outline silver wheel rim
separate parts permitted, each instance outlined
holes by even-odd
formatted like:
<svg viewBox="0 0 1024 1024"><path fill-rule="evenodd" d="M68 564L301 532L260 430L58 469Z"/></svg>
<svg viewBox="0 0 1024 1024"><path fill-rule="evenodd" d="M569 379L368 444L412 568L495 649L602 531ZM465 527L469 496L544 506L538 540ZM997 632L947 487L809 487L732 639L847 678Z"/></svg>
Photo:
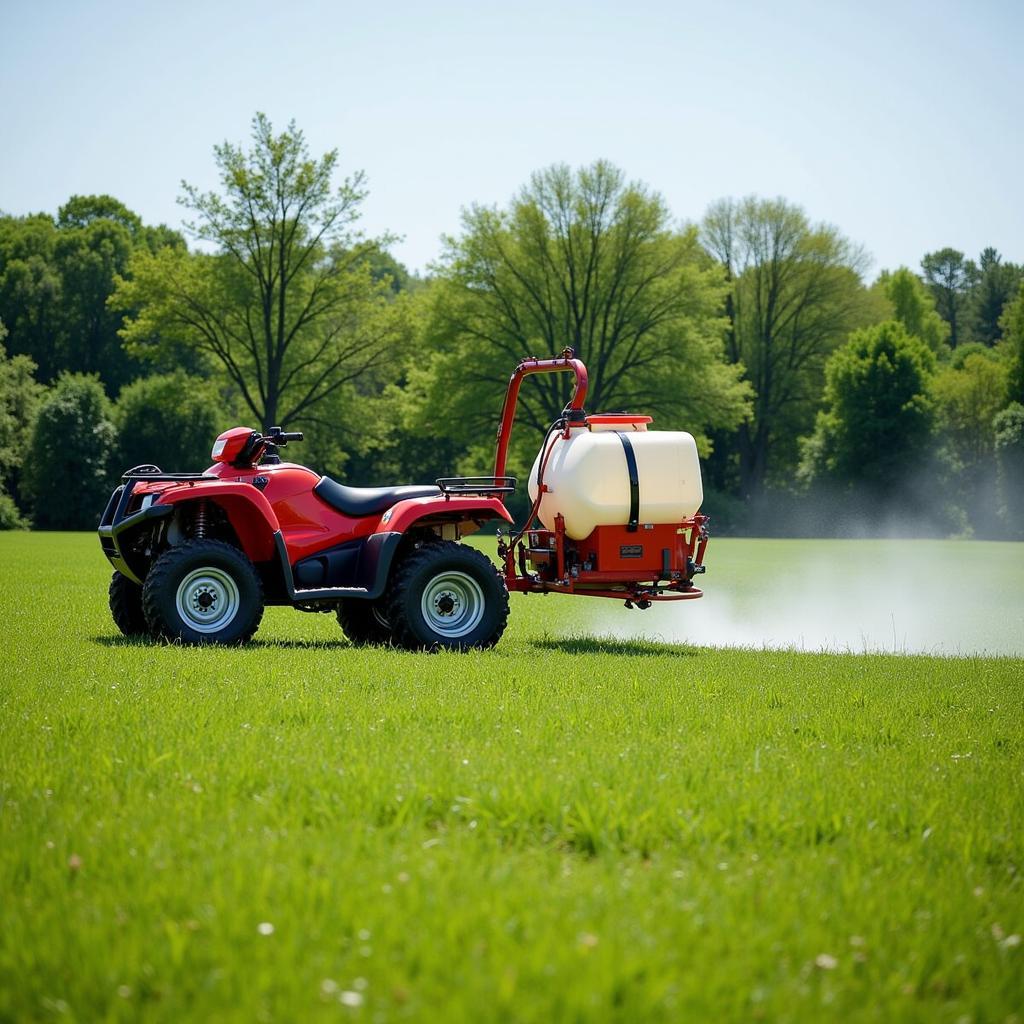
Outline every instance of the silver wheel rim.
<svg viewBox="0 0 1024 1024"><path fill-rule="evenodd" d="M459 571L446 571L432 578L425 587L421 600L421 611L426 624L436 633L445 638L461 638L471 633L480 623L484 615L485 601L482 589L477 581L467 574Z"/></svg>
<svg viewBox="0 0 1024 1024"><path fill-rule="evenodd" d="M185 576L178 587L176 595L176 609L182 621L191 629L199 633L208 634L217 632L227 627L237 615L240 605L238 586L229 574L218 568L207 566L194 570Z"/></svg>

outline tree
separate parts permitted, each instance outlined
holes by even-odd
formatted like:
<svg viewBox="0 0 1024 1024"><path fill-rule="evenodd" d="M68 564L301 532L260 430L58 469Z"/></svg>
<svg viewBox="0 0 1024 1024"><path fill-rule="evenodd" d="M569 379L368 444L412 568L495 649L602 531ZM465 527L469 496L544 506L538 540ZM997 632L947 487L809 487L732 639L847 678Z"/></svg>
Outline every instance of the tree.
<svg viewBox="0 0 1024 1024"><path fill-rule="evenodd" d="M112 417L118 431L118 459L124 468L144 463L154 463L169 471L198 470L209 464L212 443L220 432L235 424L230 404L214 382L180 372L143 378L125 387L118 397Z"/></svg>
<svg viewBox="0 0 1024 1024"><path fill-rule="evenodd" d="M1016 296L1006 306L1000 323L1003 334L1003 343L1008 349L1007 354L1010 365L1008 373L1008 390L1010 399L1014 401L1024 403L1024 280L1018 286Z"/></svg>
<svg viewBox="0 0 1024 1024"><path fill-rule="evenodd" d="M744 414L747 397L738 368L725 365L721 348L723 277L699 246L695 229L674 230L664 200L605 161L574 171L560 164L535 173L506 208L474 206L463 212L461 236L447 238L437 280L428 294L427 341L437 354L426 373L413 374L413 388L423 388L423 420L445 436L491 438L509 373L524 355L555 355L569 345L585 361L591 376L587 404L590 409L640 408L656 415L662 426L683 426L700 436L707 427L734 426ZM571 386L565 375L546 375L523 386L520 409L521 422L541 432L562 411ZM537 442L519 432L520 458Z"/></svg>
<svg viewBox="0 0 1024 1024"><path fill-rule="evenodd" d="M1015 293L1022 278L1022 269L1013 264L1004 262L997 251L990 247L981 252L978 279L971 296L970 315L973 337L987 345L993 345L1002 338L1001 319L1004 309Z"/></svg>
<svg viewBox="0 0 1024 1024"><path fill-rule="evenodd" d="M33 524L42 529L90 529L96 526L110 494L111 463L116 443L116 429L110 417L110 404L97 377L93 375L62 374L41 403L31 431L28 455L25 466L25 485L32 500Z"/></svg>
<svg viewBox="0 0 1024 1024"><path fill-rule="evenodd" d="M62 284L54 256L57 237L56 227L51 216L39 214L21 218L0 216L0 313L9 332L7 346L12 355L26 355L37 365L40 380L49 381L59 372L63 331Z"/></svg>
<svg viewBox="0 0 1024 1024"><path fill-rule="evenodd" d="M950 326L950 344L954 349L963 339L967 309L970 299L970 292L977 275L977 269L971 260L966 260L963 253L948 247L924 256L921 263L926 281L935 301L937 310Z"/></svg>
<svg viewBox="0 0 1024 1024"><path fill-rule="evenodd" d="M24 355L7 358L3 342L7 332L4 324L0 320L0 529L15 529L25 525L18 503L20 494L20 470L25 456L28 432L42 388L34 379L35 365Z"/></svg>
<svg viewBox="0 0 1024 1024"><path fill-rule="evenodd" d="M879 279L884 293L892 304L893 318L903 324L908 333L923 340L934 354L938 354L946 349L946 344L949 334L949 326L936 311L934 300L919 278L904 266L893 272L883 272Z"/></svg>
<svg viewBox="0 0 1024 1024"><path fill-rule="evenodd" d="M0 531L22 529L26 526L26 522L12 498L0 486Z"/></svg>
<svg viewBox="0 0 1024 1024"><path fill-rule="evenodd" d="M367 191L361 171L333 188L337 151L312 160L303 135L293 122L278 136L266 116L257 113L252 123L252 148L247 152L227 142L214 148L223 191L203 193L184 182L181 203L197 218L187 226L194 237L215 247L214 253L138 252L111 302L140 310L127 320L122 335L132 352L145 353L180 344L202 352L225 371L262 427L301 422L330 396L386 360L407 340L408 326L404 300L392 297L389 274L375 276L371 257L384 242L365 241L353 228Z"/></svg>
<svg viewBox="0 0 1024 1024"><path fill-rule="evenodd" d="M11 330L9 346L13 353L28 355L37 365L40 378L51 382L60 371L96 372L112 392L137 375L143 366L125 354L118 333L125 310L107 305L117 276L125 274L132 253L140 247L152 252L166 245L183 248L182 237L164 227L144 227L140 218L112 196L73 196L58 212L56 220L46 215L0 218L0 308Z"/></svg>
<svg viewBox="0 0 1024 1024"><path fill-rule="evenodd" d="M818 404L825 360L833 349L866 317L867 297L859 276L866 264L866 254L829 225L811 225L803 211L782 199L766 200L749 197L743 200L725 199L713 204L703 220L702 235L705 246L725 268L732 289L727 299L728 328L725 348L731 363L744 366L755 395L752 416L740 425L734 444L738 461L738 489L745 498L759 493L773 472L779 478L790 471L797 457L797 437L810 428Z"/></svg>
<svg viewBox="0 0 1024 1024"><path fill-rule="evenodd" d="M935 402L938 449L941 460L943 484L948 499L971 515L975 528L986 535L994 528L995 484L994 418L1007 402L1008 364L989 349L979 345L980 351L967 352L962 361L942 368L934 378L931 391Z"/></svg>
<svg viewBox="0 0 1024 1024"><path fill-rule="evenodd" d="M396 295L422 286L422 282L416 275L412 275L405 266L386 250L378 248L370 250L366 255L366 259L371 271L371 276L374 282L385 282L392 293Z"/></svg>
<svg viewBox="0 0 1024 1024"><path fill-rule="evenodd" d="M58 210L57 223L58 229L67 230L78 230L89 227L101 220L122 226L134 240L143 230L141 218L112 196L104 194L86 196L74 195Z"/></svg>
<svg viewBox="0 0 1024 1024"><path fill-rule="evenodd" d="M818 413L814 433L804 442L801 475L806 481L825 481L866 491L876 500L890 503L906 497L929 446L934 411L927 391L935 363L933 353L917 338L908 334L902 324L892 321L854 332L848 343L831 355L826 368L825 408Z"/></svg>
<svg viewBox="0 0 1024 1024"><path fill-rule="evenodd" d="M27 356L19 355L9 358L3 344L6 329L0 322L0 495L15 506L23 506L25 501L21 486L21 470L25 459L31 424L43 390L34 377L35 365ZM8 516L9 521L16 523L17 517Z"/></svg>
<svg viewBox="0 0 1024 1024"><path fill-rule="evenodd" d="M122 321L121 313L107 304L117 277L126 271L134 247L133 228L141 228L140 220L109 196L75 197L58 213L58 230L54 258L61 280L62 329L59 345L60 367L74 372L97 373L114 392L140 371L139 362L126 356L117 333Z"/></svg>
<svg viewBox="0 0 1024 1024"><path fill-rule="evenodd" d="M1024 540L1024 406L1017 402L1012 402L996 416L993 422L995 451L998 465L998 513L1003 524L1006 537L1013 540Z"/></svg>
<svg viewBox="0 0 1024 1024"><path fill-rule="evenodd" d="M943 367L935 377L932 390L936 401L940 427L948 431L948 438L953 440L965 464L973 464L992 453L992 422L994 417L1007 403L1008 364L1003 360L983 350L968 353L961 363Z"/></svg>

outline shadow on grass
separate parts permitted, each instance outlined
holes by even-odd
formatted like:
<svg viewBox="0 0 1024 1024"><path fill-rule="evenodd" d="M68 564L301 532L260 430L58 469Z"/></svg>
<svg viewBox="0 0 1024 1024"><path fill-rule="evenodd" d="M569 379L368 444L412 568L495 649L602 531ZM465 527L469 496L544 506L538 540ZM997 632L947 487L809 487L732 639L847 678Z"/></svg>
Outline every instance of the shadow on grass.
<svg viewBox="0 0 1024 1024"><path fill-rule="evenodd" d="M244 646L253 648L290 650L323 649L329 650L340 649L354 650L361 649L344 639L273 639L256 637Z"/></svg>
<svg viewBox="0 0 1024 1024"><path fill-rule="evenodd" d="M647 656L696 657L699 653L694 647L641 639L620 639L584 636L572 636L561 638L548 637L530 641L530 645L535 648L570 654L595 654L640 657Z"/></svg>
<svg viewBox="0 0 1024 1024"><path fill-rule="evenodd" d="M570 654L612 655L634 657L696 657L699 651L694 647L644 639L621 639L585 636L545 637L528 641L532 648ZM382 649L373 647L358 648L345 639L272 639L257 636L246 644L232 645L235 649L282 650L367 650ZM146 636L97 635L90 638L93 643L109 648L157 648L193 646L167 642Z"/></svg>
<svg viewBox="0 0 1024 1024"><path fill-rule="evenodd" d="M345 639L271 639L255 638L247 643L227 646L239 649L281 649L285 650L342 649L356 650L354 646ZM111 648L139 648L144 647L155 648L193 646L203 645L185 645L178 643L169 643L146 636L127 637L123 636L92 636L91 641L99 645Z"/></svg>
<svg viewBox="0 0 1024 1024"><path fill-rule="evenodd" d="M103 646L113 648L133 648L162 646L162 643L158 642L147 636L140 636L106 635L104 636L94 636L90 638L91 642Z"/></svg>

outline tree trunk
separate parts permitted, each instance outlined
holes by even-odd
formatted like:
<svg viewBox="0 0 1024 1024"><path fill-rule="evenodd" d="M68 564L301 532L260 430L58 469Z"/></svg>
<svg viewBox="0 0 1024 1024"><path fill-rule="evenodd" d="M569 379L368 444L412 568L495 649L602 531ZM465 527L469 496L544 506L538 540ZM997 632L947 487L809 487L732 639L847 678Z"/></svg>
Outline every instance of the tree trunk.
<svg viewBox="0 0 1024 1024"><path fill-rule="evenodd" d="M743 423L738 431L737 438L739 453L739 485L740 495L748 501L757 496L763 487L766 450L762 429L752 427L751 423Z"/></svg>
<svg viewBox="0 0 1024 1024"><path fill-rule="evenodd" d="M268 380L268 392L262 419L263 421L262 428L265 434L271 427L281 425L276 422L278 413L278 391L275 380L273 386Z"/></svg>

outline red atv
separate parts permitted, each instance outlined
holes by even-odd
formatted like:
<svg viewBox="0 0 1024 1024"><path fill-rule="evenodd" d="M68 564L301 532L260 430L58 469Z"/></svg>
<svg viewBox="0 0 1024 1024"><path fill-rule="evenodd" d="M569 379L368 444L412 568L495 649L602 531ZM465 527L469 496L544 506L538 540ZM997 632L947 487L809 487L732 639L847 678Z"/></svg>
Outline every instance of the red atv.
<svg viewBox="0 0 1024 1024"><path fill-rule="evenodd" d="M153 465L140 465L125 473L104 511L98 531L102 548L115 570L108 593L115 625L126 635L144 634L187 642L243 643L253 637L267 604L335 613L346 636L355 644L392 643L409 649L484 648L496 644L508 623L509 591L577 593L624 598L628 606L648 607L651 601L700 597L691 579L699 571L707 538L703 515L665 525L641 524L648 533L639 538L637 464L624 441L632 504L629 523L598 527L583 541L572 540L558 514L551 530L532 528L547 487L542 478L556 442L609 419L585 415L586 369L568 350L558 359L523 361L512 376L499 429L495 476L439 479L434 485L353 488L280 458L280 450L304 435L273 428L266 434L238 426L219 435L212 449L213 466L201 473L165 473ZM515 480L505 475L505 460L521 379L532 372L575 372L574 399L549 432L530 487L538 492L526 525L510 539L498 539L504 575L479 551L458 541L492 519L512 521L501 498L515 489Z"/></svg>

